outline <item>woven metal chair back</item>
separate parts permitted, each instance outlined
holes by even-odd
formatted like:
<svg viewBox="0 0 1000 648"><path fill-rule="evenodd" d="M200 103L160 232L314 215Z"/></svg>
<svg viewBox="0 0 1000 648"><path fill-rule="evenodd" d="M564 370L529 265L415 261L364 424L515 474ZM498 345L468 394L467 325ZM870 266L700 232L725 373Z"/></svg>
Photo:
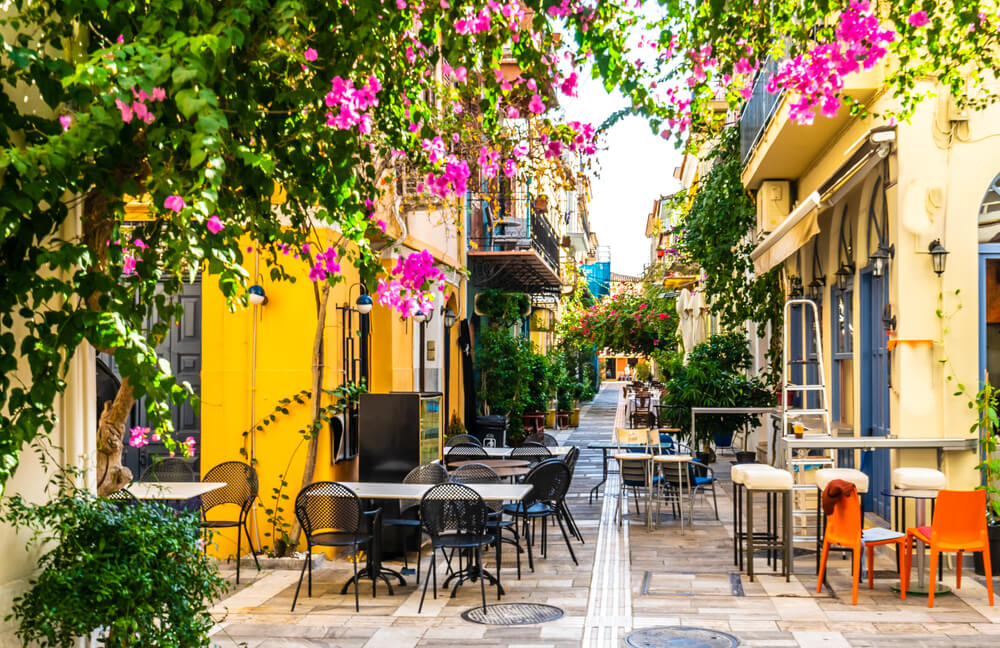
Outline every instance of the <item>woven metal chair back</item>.
<svg viewBox="0 0 1000 648"><path fill-rule="evenodd" d="M533 463L536 463L545 459L551 458L551 453L548 448L539 444L526 444L512 449L508 456L512 459L527 460Z"/></svg>
<svg viewBox="0 0 1000 648"><path fill-rule="evenodd" d="M259 482L256 470L248 464L241 462L231 461L219 464L208 471L203 478L203 482L223 482L228 485L201 495L201 504L202 512L206 513L215 507L227 504L233 504L239 507L244 512L249 511L258 493Z"/></svg>
<svg viewBox="0 0 1000 648"><path fill-rule="evenodd" d="M130 492L126 489L121 489L121 490L111 493L105 496L105 499L116 506L120 508L127 506L135 506L139 504L138 499Z"/></svg>
<svg viewBox="0 0 1000 648"><path fill-rule="evenodd" d="M524 482L533 486L532 490L528 497L534 502L555 503L563 499L570 485L571 479L570 470L562 460L556 459L550 459L541 462L532 469L525 478Z"/></svg>
<svg viewBox="0 0 1000 648"><path fill-rule="evenodd" d="M439 484L449 481L449 473L443 465L435 462L425 464L421 465L411 470L403 479L403 484ZM400 499L400 513L419 506L420 501L412 499Z"/></svg>
<svg viewBox="0 0 1000 648"><path fill-rule="evenodd" d="M559 445L557 440L553 435L546 433L535 433L537 434L532 434L525 437L525 444L531 443L535 444L539 444L545 447L556 447Z"/></svg>
<svg viewBox="0 0 1000 648"><path fill-rule="evenodd" d="M458 461L472 460L489 457L487 451L481 446L468 443L461 443L448 449L446 456L446 463Z"/></svg>
<svg viewBox="0 0 1000 648"><path fill-rule="evenodd" d="M486 534L487 509L483 500L477 492L468 486L453 481L434 486L424 494L420 504L420 513L423 530L434 540L446 532L454 532L476 536L482 536Z"/></svg>
<svg viewBox="0 0 1000 648"><path fill-rule="evenodd" d="M449 448L459 444L471 444L481 446L481 443L477 437L469 434L459 434L448 438L448 439L445 443L445 447Z"/></svg>
<svg viewBox="0 0 1000 648"><path fill-rule="evenodd" d="M635 398L635 410L637 413L641 411L648 412L650 407L651 399L651 395L647 392L645 393L637 394Z"/></svg>
<svg viewBox="0 0 1000 648"><path fill-rule="evenodd" d="M631 414L630 422L633 428L645 428L652 427L654 423L654 419L652 413L648 411L637 410Z"/></svg>
<svg viewBox="0 0 1000 648"><path fill-rule="evenodd" d="M563 458L564 462L570 470L571 479L575 472L575 468L580 452L579 448L573 445Z"/></svg>
<svg viewBox="0 0 1000 648"><path fill-rule="evenodd" d="M190 464L186 461L178 457L169 457L162 459L154 459L154 464L145 469L141 475L139 481L144 482L154 481L159 482L192 482L196 481L195 473Z"/></svg>
<svg viewBox="0 0 1000 648"><path fill-rule="evenodd" d="M325 481L310 484L302 489L296 497L294 508L296 517L307 536L312 536L322 532L335 532L357 534L362 532L363 517L361 503L355 492L341 483Z"/></svg>
<svg viewBox="0 0 1000 648"><path fill-rule="evenodd" d="M472 463L461 466L452 471L450 478L452 482L467 484L483 484L500 483L501 479L497 473L488 465L477 463ZM487 503L488 508L494 512L502 510L503 503L498 501Z"/></svg>

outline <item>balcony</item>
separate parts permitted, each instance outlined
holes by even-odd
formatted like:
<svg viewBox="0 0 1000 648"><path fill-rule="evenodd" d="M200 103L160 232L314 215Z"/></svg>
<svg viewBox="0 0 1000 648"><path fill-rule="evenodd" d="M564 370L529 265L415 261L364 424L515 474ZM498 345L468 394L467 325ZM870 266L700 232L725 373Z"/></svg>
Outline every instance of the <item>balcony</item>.
<svg viewBox="0 0 1000 648"><path fill-rule="evenodd" d="M773 179L799 180L825 156L832 142L839 137L843 137L845 129L855 120L847 107L842 105L837 115L831 118L817 115L814 122L808 125L795 123L789 117L793 97L786 93L769 93L765 87L777 68L776 62L768 62L761 70L755 82L751 97L746 104L740 118L741 161L743 165L742 178L743 184L752 191L758 189L762 180ZM869 103L882 83L882 68L876 67L870 70L854 73L846 76L842 94L865 104Z"/></svg>
<svg viewBox="0 0 1000 648"><path fill-rule="evenodd" d="M524 292L529 294L558 293L561 285L559 270L559 252L558 241L551 225L529 202L529 193L522 191L509 191L502 187L499 191L474 192L471 197L471 219L469 239L468 263L472 281L479 287Z"/></svg>

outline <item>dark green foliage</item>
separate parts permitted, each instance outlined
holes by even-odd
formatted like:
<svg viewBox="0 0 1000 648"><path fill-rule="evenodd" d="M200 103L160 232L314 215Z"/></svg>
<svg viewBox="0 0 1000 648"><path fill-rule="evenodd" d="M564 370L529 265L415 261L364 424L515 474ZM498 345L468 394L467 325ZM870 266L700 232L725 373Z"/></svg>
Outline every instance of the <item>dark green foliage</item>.
<svg viewBox="0 0 1000 648"><path fill-rule="evenodd" d="M476 301L476 310L488 319L491 325L496 325L504 327L510 326L520 321L530 307L530 299L527 294L515 292L508 292L492 289L487 289L478 294Z"/></svg>
<svg viewBox="0 0 1000 648"><path fill-rule="evenodd" d="M200 547L201 532L197 514L181 513L158 503L118 505L69 487L43 505L33 505L16 496L6 499L1 518L16 528L34 530L34 544L47 547L54 545L39 561L40 572L31 582L31 590L14 600L13 617L19 624L17 635L23 642L61 648L76 646L77 638L99 630L104 633L104 646L111 648L190 648L210 645L208 633L214 624L208 605L229 587L218 573L214 561L206 556Z"/></svg>
<svg viewBox="0 0 1000 648"><path fill-rule="evenodd" d="M710 337L708 341L695 347L689 355L687 364L672 368L672 375L666 385L666 391L660 403L665 406L671 427L679 428L684 436L690 437L690 407L763 407L775 405L775 396L760 378L747 376L744 372L752 365L745 337L738 333L729 333ZM700 447L707 447L716 433L722 434L736 431L745 426L759 423L759 417L750 415L699 415L696 421L697 436L692 442Z"/></svg>
<svg viewBox="0 0 1000 648"><path fill-rule="evenodd" d="M533 355L530 340L511 333L509 329L489 327L481 334L476 359L481 378L481 387L477 395L485 410L492 414L506 414L508 418L507 440L515 442L523 438L523 425L522 416L526 409L526 400L532 389L528 374L529 364Z"/></svg>

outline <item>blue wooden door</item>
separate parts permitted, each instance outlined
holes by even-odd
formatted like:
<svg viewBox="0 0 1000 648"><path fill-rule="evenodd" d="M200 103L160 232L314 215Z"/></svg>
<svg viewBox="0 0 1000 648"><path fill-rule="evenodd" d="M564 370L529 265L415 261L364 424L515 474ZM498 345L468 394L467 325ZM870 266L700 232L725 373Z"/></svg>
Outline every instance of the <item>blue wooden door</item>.
<svg viewBox="0 0 1000 648"><path fill-rule="evenodd" d="M861 391L860 396L861 432L863 436L887 436L890 431L889 395L890 391L889 357L887 347L887 338L882 321L883 312L888 302L888 270L880 277L875 277L869 268L861 273L860 312L861 342L860 365ZM890 498L882 493L890 489L890 451L885 449L862 452L861 470L867 474L870 481L869 490L866 496L866 508L887 520L891 514Z"/></svg>

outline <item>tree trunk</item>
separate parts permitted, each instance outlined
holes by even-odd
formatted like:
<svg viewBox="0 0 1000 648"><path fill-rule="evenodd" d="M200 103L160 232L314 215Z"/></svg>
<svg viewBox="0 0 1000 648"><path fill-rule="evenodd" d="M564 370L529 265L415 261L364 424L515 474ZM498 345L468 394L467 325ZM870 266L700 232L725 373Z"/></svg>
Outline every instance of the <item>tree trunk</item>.
<svg viewBox="0 0 1000 648"><path fill-rule="evenodd" d="M135 399L128 377L124 377L114 400L105 403L98 424L97 455L97 492L100 497L120 490L132 481L133 476L130 470L122 464L122 456L125 434L125 423Z"/></svg>
<svg viewBox="0 0 1000 648"><path fill-rule="evenodd" d="M312 384L312 419L313 423L319 420L320 414L323 408L322 401L322 389L325 366L323 360L324 340L327 306L329 297L330 287L329 283L324 283L318 303L317 321L312 356L313 379ZM318 444L319 430L314 428L307 447L307 454L303 472L302 483L303 488L313 482ZM296 517L290 536L289 547L294 549L298 544L301 528Z"/></svg>

